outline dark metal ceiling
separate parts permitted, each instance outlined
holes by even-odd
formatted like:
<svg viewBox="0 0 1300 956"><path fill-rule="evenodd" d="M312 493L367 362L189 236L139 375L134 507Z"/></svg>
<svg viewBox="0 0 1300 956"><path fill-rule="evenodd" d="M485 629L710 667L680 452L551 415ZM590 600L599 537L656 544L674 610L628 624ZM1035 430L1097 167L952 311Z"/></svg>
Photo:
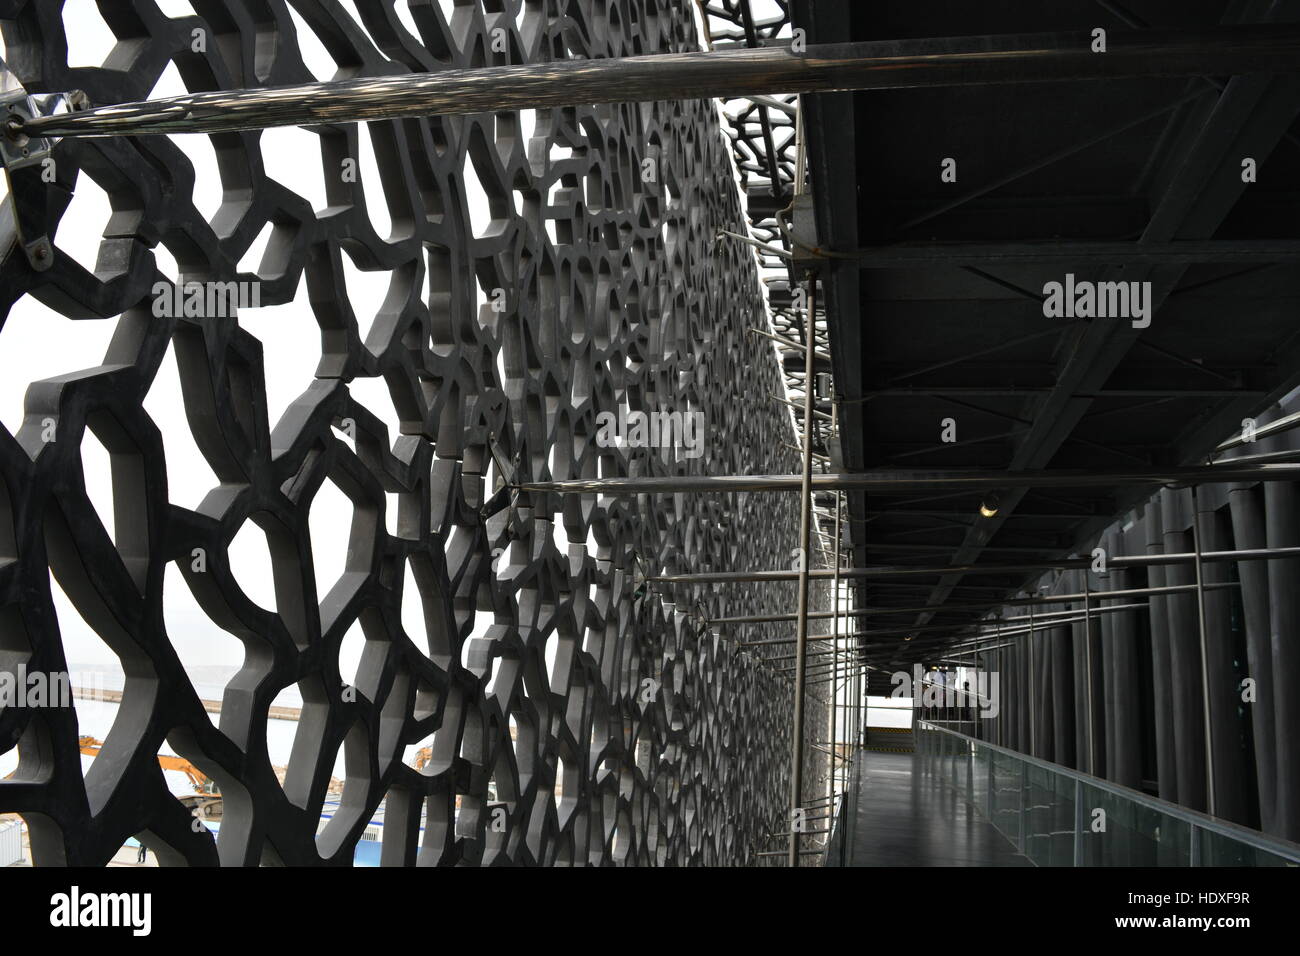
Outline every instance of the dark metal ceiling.
<svg viewBox="0 0 1300 956"><path fill-rule="evenodd" d="M1300 238L1300 78L1291 75L996 85L805 96L805 123L821 245L834 250L876 249L853 260L827 259L823 270L848 472L876 468L1123 469L1195 463L1235 429L1300 383L1300 269L1244 241ZM980 494L850 495L855 566L1033 563L1076 551L1148 489L1007 490L999 494L995 516L980 515ZM794 19L812 42L1103 29L1212 28L1215 24L1300 21L1300 5L1262 2L970 2L935 0L863 3L795 0ZM978 603L1016 591L1031 575L938 573L899 584L862 583L857 603L871 607L938 608L871 619L878 628L956 624L979 618ZM1067 276L1089 281L1150 282L1153 309L1149 328L1121 319L1048 318L1043 307L1044 284ZM1207 239L1195 262L1159 260L1172 242ZM883 663L910 661L906 637L879 637ZM956 159L957 182L941 181L943 159ZM1244 159L1255 160L1257 182L1243 183ZM955 420L955 442L941 441L945 418ZM908 265L891 261L906 243Z"/></svg>

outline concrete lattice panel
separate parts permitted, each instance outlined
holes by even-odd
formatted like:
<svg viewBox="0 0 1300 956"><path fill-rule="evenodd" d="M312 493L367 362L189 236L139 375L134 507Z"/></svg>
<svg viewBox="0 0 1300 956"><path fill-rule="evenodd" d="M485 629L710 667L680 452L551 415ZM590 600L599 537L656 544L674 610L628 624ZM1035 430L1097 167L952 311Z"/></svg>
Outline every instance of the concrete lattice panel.
<svg viewBox="0 0 1300 956"><path fill-rule="evenodd" d="M790 414L767 397L783 387L772 345L745 330L764 321L753 252L714 236L745 223L715 105L694 100L334 126L306 131L300 182L268 175L266 133L213 135L222 202L205 216L185 137L62 140L54 151L57 175L44 198L56 256L42 273L11 248L0 275L3 316L33 298L64 316L113 333L101 365L29 383L21 429L0 432L0 669L57 672L68 667L50 576L120 663L126 681L117 718L84 777L73 706L0 709L0 754L18 748L18 771L0 785L0 809L26 817L37 864L103 864L135 834L167 864L346 864L382 802L384 864L739 864L782 845L789 773L790 681L701 624L701 618L793 607L793 585L659 592L642 586L641 572L781 567L797 543L796 496L504 497L491 445L526 479L678 473L746 474L797 471ZM303 50L323 47L342 77L697 48L691 4L650 0L455 3L191 0L196 16L167 17L152 0L104 0L98 10L119 41L101 67L70 67L61 3L0 0L8 65L30 91L85 90L96 104L148 98L173 64L191 91L312 81ZM250 327L267 327L247 308L235 315L157 316L154 285L183 280L258 282L261 310L298 301L314 321L297 344L319 362L282 415L267 404L284 377ZM187 588L207 620L243 644L243 666L225 688L218 719L207 713L166 622L165 569L168 588ZM706 427L702 458L597 444L597 414L621 408L702 412ZM169 348L179 369L184 423L215 478L210 489L169 487L167 461L175 438L144 407ZM218 782L225 802L219 840L195 822L167 787L156 757L164 744ZM310 511L328 489L352 514L341 575L320 585ZM296 685L304 701L287 771L281 780L267 753L268 712L280 691ZM100 225L64 216L91 180L113 203L95 261L76 261L68 238ZM228 548L241 530L265 537L274 601L255 603ZM347 766L338 812L317 832L339 748ZM365 644L354 679L340 674L340 647L359 628ZM111 477L82 468L90 435L109 452ZM808 746L808 794L825 789L825 758ZM825 710L809 699L809 740L822 740ZM314 209L303 184L320 176L328 203ZM91 498L111 483L111 523ZM406 758L415 743L431 748L421 770ZM743 632L753 638L790 636L776 625ZM340 173L350 159L368 166L354 182ZM356 293L361 280L385 290L375 301ZM42 345L64 349L65 322ZM264 255L241 264L269 228Z"/></svg>

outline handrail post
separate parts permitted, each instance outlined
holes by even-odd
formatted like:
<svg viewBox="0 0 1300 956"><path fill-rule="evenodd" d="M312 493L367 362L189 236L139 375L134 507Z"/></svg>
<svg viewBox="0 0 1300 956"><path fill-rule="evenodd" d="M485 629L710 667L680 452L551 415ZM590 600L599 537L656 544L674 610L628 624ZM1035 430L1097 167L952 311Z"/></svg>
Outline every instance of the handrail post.
<svg viewBox="0 0 1300 956"><path fill-rule="evenodd" d="M1019 839L1019 850L1027 856L1027 837L1028 825L1027 821L1028 807L1028 764L1022 761L1020 771L1019 806L1019 823L1018 827Z"/></svg>
<svg viewBox="0 0 1300 956"><path fill-rule="evenodd" d="M1035 652L1035 627L1033 606L1029 605L1029 632L1027 642L1028 676L1028 724L1029 730L1028 753L1033 756L1037 756L1036 727L1037 707L1036 686L1037 682Z"/></svg>
<svg viewBox="0 0 1300 956"><path fill-rule="evenodd" d="M1073 852L1073 867L1079 867L1083 865L1083 841L1084 819L1083 796L1082 781L1076 779L1074 790L1074 829Z"/></svg>
<svg viewBox="0 0 1300 956"><path fill-rule="evenodd" d="M1082 571L1084 603L1085 696L1087 729L1087 769L1089 774L1096 775L1096 767L1094 743L1094 731L1093 700L1094 695L1091 645L1090 595L1089 568Z"/></svg>
<svg viewBox="0 0 1300 956"><path fill-rule="evenodd" d="M1207 809L1211 816L1216 815L1214 759L1214 750L1212 742L1212 722L1210 704L1211 696L1209 678L1206 613L1200 525L1197 485L1191 484L1191 503L1195 578L1197 599L1204 730L1205 742Z"/></svg>

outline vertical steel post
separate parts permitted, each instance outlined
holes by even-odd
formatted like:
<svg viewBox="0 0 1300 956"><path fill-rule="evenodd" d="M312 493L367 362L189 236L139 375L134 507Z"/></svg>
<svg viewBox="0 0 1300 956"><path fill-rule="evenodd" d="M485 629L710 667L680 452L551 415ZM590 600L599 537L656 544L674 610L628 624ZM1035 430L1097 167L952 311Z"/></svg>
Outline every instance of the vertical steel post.
<svg viewBox="0 0 1300 956"><path fill-rule="evenodd" d="M1096 776L1094 734L1094 696L1091 635L1090 606L1091 601L1089 575L1089 569L1085 568L1082 573L1084 602L1084 656L1086 700L1087 738L1087 773Z"/></svg>
<svg viewBox="0 0 1300 956"><path fill-rule="evenodd" d="M1216 802L1214 775L1208 656L1206 614L1197 485L1191 484L1192 528L1200 646L1200 656L1202 687L1202 705L1205 730L1206 787L1208 813L1212 816L1216 815Z"/></svg>
<svg viewBox="0 0 1300 956"><path fill-rule="evenodd" d="M850 761L847 777L847 786L850 792L849 815L850 824L848 831L852 841L856 841L856 827L859 796L858 791L858 768L860 756L861 712L861 695L864 689L862 685L863 670L860 664L855 666L852 689L852 708L850 712L852 723L852 732L849 737L849 755ZM854 854L853 842L849 843L847 859L848 865L852 865ZM854 650L856 658L860 641L854 640Z"/></svg>
<svg viewBox="0 0 1300 956"><path fill-rule="evenodd" d="M1028 753L1033 756L1037 756L1036 723L1037 700L1036 691L1036 666L1034 646L1034 618L1033 605L1029 605L1029 631L1027 640L1028 712Z"/></svg>
<svg viewBox="0 0 1300 956"><path fill-rule="evenodd" d="M808 280L808 298L806 320L803 437L804 441L801 493L800 543L801 563L798 582L796 663L793 718L788 863L789 867L799 867L800 834L794 825L801 803L806 666L809 586L812 462L813 381L814 376L816 275L810 274Z"/></svg>
<svg viewBox="0 0 1300 956"><path fill-rule="evenodd" d="M832 655L833 673L839 674L839 620L840 586L839 572L841 563L840 545L841 521L841 499L840 492L835 492L835 516L834 520L835 536L833 554L835 573L832 584L833 594L833 650ZM830 797L832 804L837 790L838 758L838 731L839 686L836 681L832 681L830 746L831 752Z"/></svg>
<svg viewBox="0 0 1300 956"><path fill-rule="evenodd" d="M1006 746L1005 724L1004 715L1006 704L1006 696L1003 686L1008 670L1006 663L1008 656L1005 648L999 648L995 658L999 672L998 687L998 700L995 733L993 742L1001 746ZM995 625L995 643L1001 645L1000 620Z"/></svg>
<svg viewBox="0 0 1300 956"><path fill-rule="evenodd" d="M1076 779L1074 789L1074 825L1073 848L1073 867L1082 867L1084 854L1083 845L1083 838L1085 822L1085 816L1083 804L1082 782Z"/></svg>

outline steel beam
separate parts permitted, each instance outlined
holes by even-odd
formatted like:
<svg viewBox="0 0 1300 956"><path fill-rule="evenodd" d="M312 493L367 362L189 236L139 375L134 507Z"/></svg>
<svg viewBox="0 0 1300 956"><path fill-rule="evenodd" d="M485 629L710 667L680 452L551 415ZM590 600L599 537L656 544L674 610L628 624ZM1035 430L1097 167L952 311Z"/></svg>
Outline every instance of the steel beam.
<svg viewBox="0 0 1300 956"><path fill-rule="evenodd" d="M1232 481L1300 481L1300 463L1235 464L1230 459L1214 465L1127 471L1016 470L885 470L852 474L825 474L811 476L814 491L853 490L881 493L938 490L984 491L1037 488L1083 488L1205 483ZM514 487L523 492L620 495L699 492L781 492L801 490L802 480L800 475L730 475L722 476L683 476L619 477L518 482Z"/></svg>
<svg viewBox="0 0 1300 956"><path fill-rule="evenodd" d="M815 349L815 317L816 279L814 275L809 279L806 318L803 451L800 504L800 557L797 596L797 643L792 736L790 809L792 822L802 804L804 711L805 707L805 693L811 551L812 485L812 419L814 399L813 377ZM799 835L792 830L789 841L787 865L794 868L799 865ZM838 577L839 568L833 572Z"/></svg>
<svg viewBox="0 0 1300 956"><path fill-rule="evenodd" d="M1300 426L1300 411L1277 419L1256 428L1249 439L1244 431L1230 439L1224 441L1215 447L1215 452L1224 452L1251 442L1258 442L1270 437L1292 430Z"/></svg>
<svg viewBox="0 0 1300 956"><path fill-rule="evenodd" d="M1288 262L1300 259L1300 242L1285 240L1178 240L1169 242L1144 244L1133 241L1086 241L901 243L862 248L855 256L863 267L896 268L931 268L936 266L1053 264L1088 265L1119 263L1181 264L1249 262Z"/></svg>
<svg viewBox="0 0 1300 956"><path fill-rule="evenodd" d="M1040 570L1061 570L1089 567L1091 558L1072 558L1031 563L918 566L885 566L845 569L837 573L844 577L867 579L921 576L957 573L998 573L1007 574L1030 573ZM671 584L702 584L798 580L803 572L773 570L769 571L721 571L652 576L649 581ZM1300 556L1300 547L1207 552L1198 556L1201 561L1229 561L1274 560ZM1115 567L1192 564L1198 557L1194 552L1134 555L1109 559L1108 564ZM832 578L837 572L831 569L813 569L807 572L812 578ZM926 605L941 610L944 605Z"/></svg>
<svg viewBox="0 0 1300 956"><path fill-rule="evenodd" d="M808 47L800 53L787 46L618 58L562 60L531 64L374 77L273 88L208 92L106 106L13 124L28 136L105 136L186 133L218 133L286 126L304 126L605 103L736 97L759 94L1113 79L1125 77L1221 75L1294 71L1300 56L1300 27L1221 26L1209 31L1112 31L1104 56L1092 52L1090 31L881 41Z"/></svg>

